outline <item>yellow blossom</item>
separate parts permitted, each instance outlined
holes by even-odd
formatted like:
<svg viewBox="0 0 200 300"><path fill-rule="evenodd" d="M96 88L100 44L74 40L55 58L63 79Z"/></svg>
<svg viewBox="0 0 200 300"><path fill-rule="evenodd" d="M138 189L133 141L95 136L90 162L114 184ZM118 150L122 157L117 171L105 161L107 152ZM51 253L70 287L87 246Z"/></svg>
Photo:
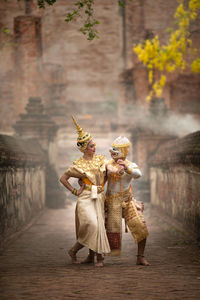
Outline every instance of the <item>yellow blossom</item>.
<svg viewBox="0 0 200 300"><path fill-rule="evenodd" d="M199 73L200 71L200 58L196 58L198 59L194 60L191 66L192 72L197 73Z"/></svg>
<svg viewBox="0 0 200 300"><path fill-rule="evenodd" d="M192 21L196 20L200 12L200 0L189 0L188 6L186 6L184 0L180 0L180 5L178 6L174 15L176 21L177 27L175 30L171 30L169 41L164 45L160 45L159 37L157 36L150 40L146 40L143 44L139 44L133 47L133 51L137 54L140 61L147 67L148 71L148 78L152 88L148 96L148 99L151 99L153 95L161 95L162 90L166 83L166 75L163 74L163 72L168 73L173 72L178 70L183 71L186 66L186 60L185 58L187 49L190 49L190 55L196 55L196 52L194 48L192 48L192 42L190 38L190 34L189 27ZM191 65L192 72L196 73L200 71L200 58L196 58ZM160 75L159 79L153 83L154 73L155 71L159 71Z"/></svg>

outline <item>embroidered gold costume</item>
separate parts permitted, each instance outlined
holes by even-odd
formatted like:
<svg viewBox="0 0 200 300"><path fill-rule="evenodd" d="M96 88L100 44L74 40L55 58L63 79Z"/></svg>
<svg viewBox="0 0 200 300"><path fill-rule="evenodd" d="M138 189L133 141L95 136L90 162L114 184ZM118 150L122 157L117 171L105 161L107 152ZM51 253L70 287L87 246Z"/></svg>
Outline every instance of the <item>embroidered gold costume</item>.
<svg viewBox="0 0 200 300"><path fill-rule="evenodd" d="M98 253L109 253L110 249L105 229L104 216L104 206L105 196L103 190L104 183L104 179L106 172L105 157L99 155L95 155L92 161L88 161L83 158L76 160L69 168L65 173L71 177L81 178L85 182L86 186L84 190L78 198L76 208L76 231L77 241L81 244ZM96 198L93 198L92 189L92 185L97 187L97 193ZM98 190L98 187L101 187L101 189Z"/></svg>
<svg viewBox="0 0 200 300"><path fill-rule="evenodd" d="M73 162L73 163L68 169L68 170L64 173L70 177L81 178L85 185L83 192L79 195L76 206L75 218L76 220L76 231L77 241L82 245L87 247L95 252L100 254L105 253L109 253L110 251L109 243L107 237L105 227L104 204L105 200L104 187L104 181L106 174L106 161L104 156L100 155L94 155L92 160L88 160L82 157ZM78 135L77 144L81 151L85 149L90 140L92 139L90 134L83 132L82 128L74 121L77 127L79 136Z"/></svg>
<svg viewBox="0 0 200 300"><path fill-rule="evenodd" d="M146 224L143 217L142 211L136 208L136 200L133 198L131 184L132 179L138 178L142 175L141 172L136 164L131 162L126 159L124 161L127 167L124 173L120 174L116 171L119 165L117 164L116 160L116 156L123 158L125 158L128 152L126 148L130 145L125 142L121 144L115 144L110 151L113 158L115 158L108 162L107 169L108 167L108 181L106 201L106 208L107 212L106 225L107 234L111 250L111 255L120 255L121 249L122 227L122 217L124 217L126 225L127 225L132 235L137 243L143 240L148 236L148 232ZM121 151L120 147L123 147L123 151Z"/></svg>

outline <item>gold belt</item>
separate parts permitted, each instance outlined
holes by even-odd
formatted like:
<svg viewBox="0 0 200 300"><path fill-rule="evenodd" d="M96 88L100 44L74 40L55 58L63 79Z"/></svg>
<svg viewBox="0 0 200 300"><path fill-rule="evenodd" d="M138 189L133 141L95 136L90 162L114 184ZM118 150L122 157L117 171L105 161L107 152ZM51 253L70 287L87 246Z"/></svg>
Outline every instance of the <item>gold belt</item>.
<svg viewBox="0 0 200 300"><path fill-rule="evenodd" d="M97 186L97 193L100 193L104 191L104 187L102 186ZM86 183L85 188L85 190L91 191L92 187L92 185L87 185Z"/></svg>
<svg viewBox="0 0 200 300"><path fill-rule="evenodd" d="M125 190L127 191L124 191L120 193L120 192L110 195L109 195L106 197L110 199L122 197L127 197L131 195L129 190Z"/></svg>

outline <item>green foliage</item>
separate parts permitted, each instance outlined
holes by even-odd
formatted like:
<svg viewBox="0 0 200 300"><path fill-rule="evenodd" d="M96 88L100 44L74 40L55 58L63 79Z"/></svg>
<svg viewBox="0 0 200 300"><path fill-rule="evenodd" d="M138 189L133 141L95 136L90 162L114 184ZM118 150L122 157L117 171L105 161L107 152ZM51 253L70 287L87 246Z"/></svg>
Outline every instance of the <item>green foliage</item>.
<svg viewBox="0 0 200 300"><path fill-rule="evenodd" d="M68 12L66 15L65 21L68 23L72 21L75 21L77 17L80 17L84 19L84 23L80 30L83 34L87 36L87 39L91 41L92 40L96 38L99 38L99 33L97 29L96 30L96 25L100 24L100 23L94 16L94 10L93 8L95 0L81 0L77 1L75 0L74 3L75 8L71 11L73 12ZM45 4L52 5L58 0L37 0L38 7L41 8L45 8ZM118 5L123 8L125 8L125 1L123 0L118 0ZM131 1L133 0L128 0Z"/></svg>
<svg viewBox="0 0 200 300"><path fill-rule="evenodd" d="M13 39L9 29L7 28L2 28L0 34L4 33L3 34L4 38L3 37L3 41L1 41L0 46L0 53L2 56L4 52L2 51L8 51L6 50L10 47L13 47L14 43L13 44Z"/></svg>
<svg viewBox="0 0 200 300"><path fill-rule="evenodd" d="M37 4L39 8L43 8L44 9L46 4L50 5L54 5L52 4L56 3L57 0L37 0ZM6 2L7 2L7 0L3 0ZM19 2L22 0L17 0Z"/></svg>
<svg viewBox="0 0 200 300"><path fill-rule="evenodd" d="M4 28L3 31L3 33L8 34L10 33L10 30L8 28Z"/></svg>
<svg viewBox="0 0 200 300"><path fill-rule="evenodd" d="M93 7L94 3L94 0L80 0L82 1L77 1L74 5L76 6L76 10L75 8L72 13L68 13L66 16L66 17L65 21L68 22L75 20L76 20L77 17L82 17L83 13L86 17L86 18L83 25L80 29L81 32L85 35L86 35L88 40L92 40L95 38L99 38L98 31L97 31L95 26L101 23L94 17L94 11Z"/></svg>
<svg viewBox="0 0 200 300"><path fill-rule="evenodd" d="M75 8L71 12L67 12L65 20L67 23L76 20L77 17L80 17L84 19L84 24L83 25L80 29L81 32L85 35L86 35L88 40L92 40L95 38L99 38L99 33L97 29L96 30L96 25L100 24L100 23L94 16L94 11L93 7L95 0L80 0L78 1L74 0L74 4ZM58 0L37 0L37 4L39 8L45 9L46 5L51 5L55 4ZM119 7L124 8L126 3L125 0L118 0L118 3ZM22 0L16 0L19 2ZM127 0L130 1L134 1L132 0ZM8 0L4 0L5 2ZM137 0L140 1L142 0ZM84 14L84 18L83 17Z"/></svg>
<svg viewBox="0 0 200 300"><path fill-rule="evenodd" d="M123 8L125 8L125 2L121 0L119 0L118 3L119 6Z"/></svg>
<svg viewBox="0 0 200 300"><path fill-rule="evenodd" d="M51 5L52 5L58 0L37 0L37 3L39 8L43 8L44 9L46 4Z"/></svg>
<svg viewBox="0 0 200 300"><path fill-rule="evenodd" d="M74 0L74 4L75 8L71 11L73 12L67 12L65 20L68 24L68 22L75 21L77 17L80 17L84 19L84 23L80 30L83 34L87 36L87 39L91 41L92 40L96 38L99 38L99 33L97 29L96 30L96 25L100 24L100 23L94 16L94 10L93 8L95 0L80 0L78 1ZM37 3L38 7L44 9L47 5L51 5L55 4L58 0L37 0ZM118 0L118 5L123 8L125 8L125 0ZM4 0L5 2L8 0ZM20 1L22 0L18 0L16 1ZM129 0L127 1L131 1L133 0Z"/></svg>

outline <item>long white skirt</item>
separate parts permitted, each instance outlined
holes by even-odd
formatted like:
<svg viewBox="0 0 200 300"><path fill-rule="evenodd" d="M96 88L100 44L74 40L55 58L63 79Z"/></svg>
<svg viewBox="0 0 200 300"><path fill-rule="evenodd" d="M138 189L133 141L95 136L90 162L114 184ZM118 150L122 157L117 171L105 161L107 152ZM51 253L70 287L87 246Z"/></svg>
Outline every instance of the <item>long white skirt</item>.
<svg viewBox="0 0 200 300"><path fill-rule="evenodd" d="M110 253L110 248L106 233L105 227L104 210L104 206L105 196L103 192L99 194L97 199L91 199L91 191L84 190L78 198L76 209L76 233L78 242L83 245L87 247L95 252L103 254L104 253Z"/></svg>

